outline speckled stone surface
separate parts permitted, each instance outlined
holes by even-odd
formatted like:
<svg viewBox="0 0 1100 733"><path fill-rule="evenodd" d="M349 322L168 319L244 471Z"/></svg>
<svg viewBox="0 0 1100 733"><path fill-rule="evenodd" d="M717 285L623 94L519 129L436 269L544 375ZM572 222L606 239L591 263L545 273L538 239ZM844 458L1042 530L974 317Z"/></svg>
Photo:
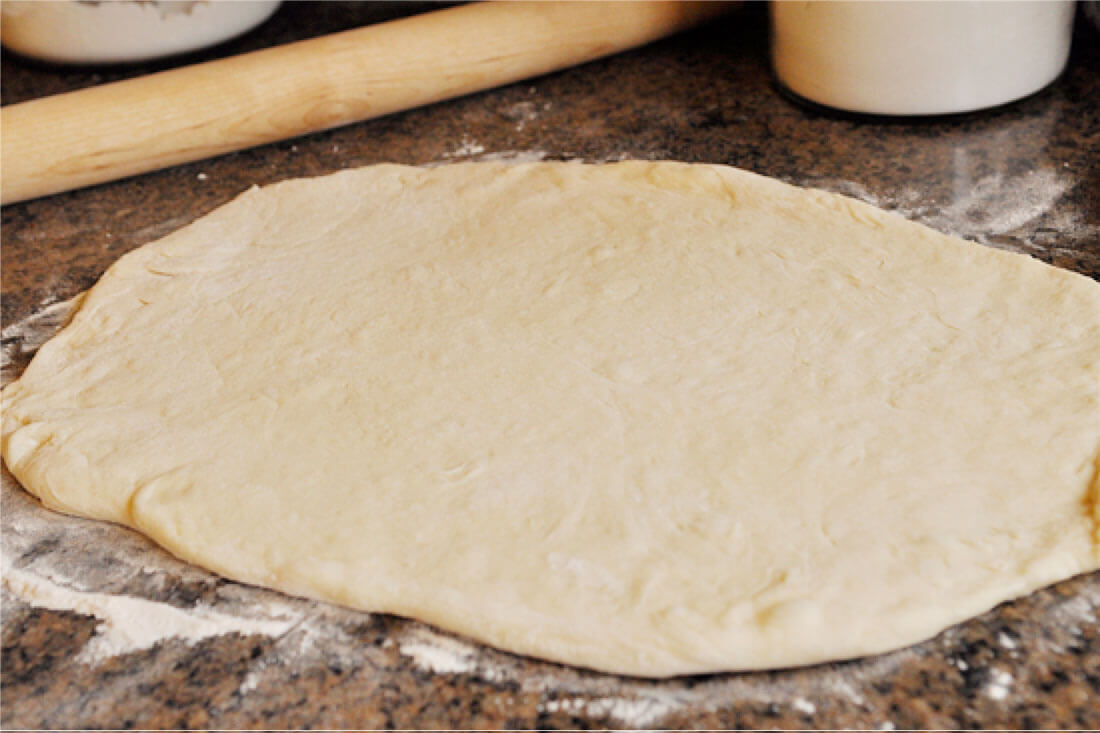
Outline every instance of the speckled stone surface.
<svg viewBox="0 0 1100 733"><path fill-rule="evenodd" d="M51 514L20 490L5 470L3 493L4 574L0 724L5 728L498 728L697 727L720 728L1100 728L1100 573L1076 578L1007 604L914 647L878 657L795 670L648 681L610 676L505 654L397 617L359 613L240 585L178 562L127 529ZM1079 21L1070 64L1062 79L1029 99L986 113L930 120L871 120L807 109L781 95L768 70L766 12L755 4L706 29L596 63L431 107L110 184L6 207L2 211L2 309L5 376L19 374L37 345L26 320L87 288L123 253L174 230L254 185L384 161L418 164L490 157L609 159L660 158L727 163L796 183L847 193L984 245L1013 249L1100 280L1100 35ZM4 104L432 9L419 5L328 3L285 6L259 30L208 52L154 66L86 72L46 67L4 54L0 69ZM118 599L138 601L139 615L168 624L143 641L121 638ZM203 620L202 630L185 633L177 612Z"/></svg>

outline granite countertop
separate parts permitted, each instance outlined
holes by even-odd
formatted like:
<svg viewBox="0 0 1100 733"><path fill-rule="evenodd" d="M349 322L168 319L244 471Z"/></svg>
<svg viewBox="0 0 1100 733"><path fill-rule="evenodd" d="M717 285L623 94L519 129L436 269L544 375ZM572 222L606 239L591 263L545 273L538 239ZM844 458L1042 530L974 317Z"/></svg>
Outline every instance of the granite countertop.
<svg viewBox="0 0 1100 733"><path fill-rule="evenodd" d="M2 724L5 728L614 727L1100 728L1100 573L1078 577L1009 603L911 648L865 659L793 670L647 681L594 673L499 652L406 619L345 610L227 581L177 561L127 529L52 514L22 491L5 470L3 488ZM88 288L119 255L188 223L252 185L383 161L417 164L466 159L671 159L727 163L792 182L845 193L982 244L1016 250L1100 280L1100 34L1079 20L1068 70L1055 84L1026 100L987 113L919 121L863 119L804 108L779 93L768 69L766 12L752 4L712 26L612 58L511 86L353 126L2 209L4 379L18 375L43 337L66 315L65 300ZM259 30L208 52L151 66L91 71L37 65L4 53L2 60L2 102L10 103L423 11L422 5L329 3L285 6Z"/></svg>

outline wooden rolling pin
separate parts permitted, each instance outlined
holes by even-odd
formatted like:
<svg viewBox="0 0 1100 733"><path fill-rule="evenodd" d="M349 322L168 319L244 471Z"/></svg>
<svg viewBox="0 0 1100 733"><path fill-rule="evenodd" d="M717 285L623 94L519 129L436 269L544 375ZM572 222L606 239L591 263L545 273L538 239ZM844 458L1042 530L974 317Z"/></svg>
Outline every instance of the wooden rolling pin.
<svg viewBox="0 0 1100 733"><path fill-rule="evenodd" d="M108 181L368 119L539 75L632 48L693 26L726 10L727 2L505 2L464 5L236 56L3 107L0 111L2 171L0 201L5 204Z"/></svg>

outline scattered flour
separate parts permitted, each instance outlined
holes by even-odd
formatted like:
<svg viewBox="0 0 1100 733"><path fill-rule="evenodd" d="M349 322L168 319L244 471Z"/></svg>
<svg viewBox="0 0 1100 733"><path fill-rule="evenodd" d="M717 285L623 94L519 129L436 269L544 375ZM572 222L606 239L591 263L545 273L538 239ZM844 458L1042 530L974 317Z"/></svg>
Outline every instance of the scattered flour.
<svg viewBox="0 0 1100 733"><path fill-rule="evenodd" d="M1079 633L1078 624L1085 624L1094 625L1100 621L1100 586L1093 584L1086 584L1077 593L1067 598L1050 610L1051 614L1060 625L1073 624L1074 631Z"/></svg>
<svg viewBox="0 0 1100 733"><path fill-rule="evenodd" d="M608 717L633 729L643 728L658 723L681 706L655 696L637 698L603 697L591 699L581 697L546 700L540 703L538 707L539 712L550 714L561 712L575 716Z"/></svg>
<svg viewBox="0 0 1100 733"><path fill-rule="evenodd" d="M478 668L476 656L477 650L470 645L453 638L433 633L425 629L421 629L398 641L398 648L401 654L411 658L414 664L422 669L439 674L471 674Z"/></svg>
<svg viewBox="0 0 1100 733"><path fill-rule="evenodd" d="M1037 169L1007 181L998 173L982 178L967 190L959 191L955 200L939 214L932 217L933 221L948 227L965 227L975 234L1005 234L1016 230L1046 214L1069 189L1069 179L1060 177L1054 169Z"/></svg>
<svg viewBox="0 0 1100 733"><path fill-rule="evenodd" d="M490 682L497 682L511 678L511 674L505 666L494 659L495 653L487 649L451 636L420 624L416 625L397 636L396 640L386 639L384 646L396 644L400 654L411 659L414 665L423 670L438 674L467 675Z"/></svg>
<svg viewBox="0 0 1100 733"><path fill-rule="evenodd" d="M538 119L541 111L540 106L537 102L528 100L516 103L500 110L500 114L507 119L515 122L515 130L520 133L528 124Z"/></svg>
<svg viewBox="0 0 1100 733"><path fill-rule="evenodd" d="M450 152L442 154L444 158L467 158L485 152L485 146L466 138L465 137L457 148Z"/></svg>
<svg viewBox="0 0 1100 733"><path fill-rule="evenodd" d="M503 151L486 153L477 157L477 161L492 161L521 163L538 162L547 158L549 154L547 152L534 150L535 151Z"/></svg>
<svg viewBox="0 0 1100 733"><path fill-rule="evenodd" d="M633 699L619 698L597 699L590 702L588 707L589 713L599 715L605 711L613 719L620 721L634 729L646 727L659 722L681 707L680 704L663 699L658 696L650 696Z"/></svg>
<svg viewBox="0 0 1100 733"><path fill-rule="evenodd" d="M486 151L480 144L465 150L465 144L459 150L443 154L442 159L425 163L423 167L431 168L454 162L457 157L466 161L522 163L537 162L548 159L582 161L589 163L608 163L634 159L638 157L626 152L620 152L596 158L583 157L568 151L553 153L541 150ZM661 156L648 156L644 159L657 159Z"/></svg>
<svg viewBox="0 0 1100 733"><path fill-rule="evenodd" d="M690 703L698 710L703 708L716 709L713 702L654 688L644 683L620 682L617 678L600 675L594 679L576 670L565 668L549 673L518 673L506 663L498 660L502 653L471 644L421 625L417 625L397 638L396 645L401 654L411 659L418 668L438 674L453 675L466 675L492 682L511 680L517 681L523 691L537 694L544 698L538 705L539 712L551 713L562 711L570 714L610 718L630 728L636 729L652 725ZM557 697L567 692L569 697Z"/></svg>
<svg viewBox="0 0 1100 733"><path fill-rule="evenodd" d="M810 701L800 697L794 699L791 703L791 707L797 711L808 715L813 715L816 711L816 706Z"/></svg>
<svg viewBox="0 0 1100 733"><path fill-rule="evenodd" d="M285 633L279 636L267 653L251 662L237 689L238 696L244 696L260 687L269 676L272 685L284 685L287 674L319 667L351 669L362 663L361 645L341 628L338 616L363 618L367 614L326 606L317 605L300 613L301 620Z"/></svg>
<svg viewBox="0 0 1100 733"><path fill-rule="evenodd" d="M965 179L958 182L949 202L941 205L929 201L927 192L917 187L905 187L893 192L875 193L858 183L841 179L813 178L799 181L800 185L821 188L853 197L884 209L893 211L944 233L973 240L985 245L1031 254L1044 248L1059 249L1044 239L1053 235L1064 241L1085 242L1100 236L1100 227L1087 223L1081 212L1065 207L1056 214L1051 213L1071 189L1075 180L1052 168L1042 168L1029 171L1019 176L1007 177L998 172L973 180ZM1035 227L1036 223L1045 218L1044 227ZM1031 227L1035 232L1021 231Z"/></svg>
<svg viewBox="0 0 1100 733"><path fill-rule="evenodd" d="M246 695L259 687L262 674L271 665L265 660L261 660L249 669L237 689L237 694L241 696Z"/></svg>
<svg viewBox="0 0 1100 733"><path fill-rule="evenodd" d="M422 164L422 167L431 168L455 162L454 158L460 157L472 161L491 161L517 163L537 162L545 159L549 156L548 152L535 150L529 151L501 151L485 152L484 147L478 146L479 151L465 153L460 156L455 153L445 153L442 159Z"/></svg>
<svg viewBox="0 0 1100 733"><path fill-rule="evenodd" d="M1043 651L1056 654L1064 651L1067 646L1074 643L1082 634L1082 629L1086 627L1094 627L1100 624L1100 583L1085 583L1072 595L1064 597L1056 604L1045 611L1052 628L1061 633L1051 633L1040 635L1037 640L1037 644Z"/></svg>
<svg viewBox="0 0 1100 733"><path fill-rule="evenodd" d="M1003 700L1008 696L1013 680L1012 675L1001 669L995 668L992 669L989 683L985 686L985 693L990 699L997 700Z"/></svg>
<svg viewBox="0 0 1100 733"><path fill-rule="evenodd" d="M7 325L0 329L0 369L3 373L2 383L6 384L17 376L8 372L17 364L19 356L25 357L33 353L63 326L68 322L83 299L84 292L66 301L51 303L19 322Z"/></svg>
<svg viewBox="0 0 1100 733"><path fill-rule="evenodd" d="M832 696L840 695L846 698L857 706L862 707L866 705L866 700L851 681L838 676L836 678L822 683L822 693L831 693Z"/></svg>
<svg viewBox="0 0 1100 733"><path fill-rule="evenodd" d="M167 604L136 597L76 590L34 573L12 567L5 554L3 569L3 585L17 597L34 606L55 610L72 611L97 618L99 622L95 635L84 647L76 659L78 663L94 665L110 657L150 648L161 642L173 639L194 643L210 637L231 634L276 636L285 633L301 619L293 617L255 618L223 614L202 605L185 611Z"/></svg>

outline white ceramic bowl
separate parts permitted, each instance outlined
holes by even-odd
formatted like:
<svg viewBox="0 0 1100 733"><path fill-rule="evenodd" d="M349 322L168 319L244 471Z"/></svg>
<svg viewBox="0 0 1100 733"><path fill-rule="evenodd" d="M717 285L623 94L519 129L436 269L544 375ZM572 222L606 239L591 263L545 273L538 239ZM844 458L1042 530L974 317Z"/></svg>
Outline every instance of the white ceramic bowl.
<svg viewBox="0 0 1100 733"><path fill-rule="evenodd" d="M797 95L822 105L855 112L886 115L931 115L964 112L996 106L1027 96L1053 81L1063 71L1069 52L1074 12L1073 0L994 2L968 0L885 2L844 1L804 2L778 0L771 3L773 65L779 81Z"/></svg>
<svg viewBox="0 0 1100 733"><path fill-rule="evenodd" d="M111 0L94 2L23 0L4 0L0 5L0 42L11 51L50 62L76 64L101 64L143 61L195 50L216 44L252 29L272 15L280 3L276 0L161 0L157 1Z"/></svg>

